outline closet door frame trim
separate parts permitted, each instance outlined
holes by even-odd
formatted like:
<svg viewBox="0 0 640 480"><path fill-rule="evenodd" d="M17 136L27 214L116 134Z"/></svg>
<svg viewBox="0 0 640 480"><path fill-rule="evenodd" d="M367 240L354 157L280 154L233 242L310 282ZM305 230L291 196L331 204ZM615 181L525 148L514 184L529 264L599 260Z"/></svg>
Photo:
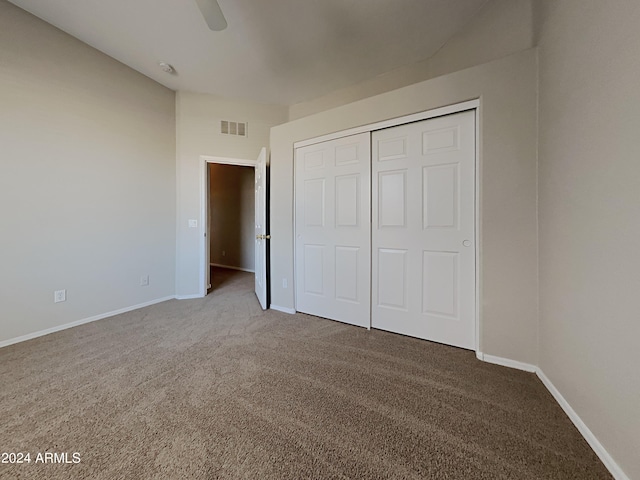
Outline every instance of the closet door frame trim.
<svg viewBox="0 0 640 480"><path fill-rule="evenodd" d="M374 131L466 111L473 110L475 115L475 159L474 163L475 191L474 197L475 201L474 211L475 217L475 237L474 241L475 255L475 346L476 356L481 359L483 354L480 347L481 339L481 314L480 303L482 290L481 285L481 253L482 249L481 240L481 161L480 138L480 110L481 106L480 99L476 99L387 120L340 131L301 141L294 142L294 149L362 133L373 133ZM293 281L294 297L297 279L295 277L295 267L296 259L294 250L294 277ZM294 215L293 243L295 246L295 217ZM295 178L295 161L294 163L294 180ZM368 328L371 329L371 321Z"/></svg>

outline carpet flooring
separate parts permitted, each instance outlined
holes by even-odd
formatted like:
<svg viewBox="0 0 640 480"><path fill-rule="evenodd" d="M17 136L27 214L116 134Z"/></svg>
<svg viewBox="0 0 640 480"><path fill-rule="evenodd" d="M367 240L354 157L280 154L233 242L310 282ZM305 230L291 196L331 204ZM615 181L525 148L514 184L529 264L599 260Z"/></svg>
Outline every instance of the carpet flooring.
<svg viewBox="0 0 640 480"><path fill-rule="evenodd" d="M253 275L219 269L213 273L214 291L204 299L174 300L0 349L0 451L31 453L29 464L0 464L0 479L539 479L605 479L611 476L535 375L478 361L472 352L380 331L371 331L305 315L289 315L270 310L262 313L252 291ZM38 453L68 453L67 463L35 462ZM80 463L73 463L72 452L78 452Z"/></svg>

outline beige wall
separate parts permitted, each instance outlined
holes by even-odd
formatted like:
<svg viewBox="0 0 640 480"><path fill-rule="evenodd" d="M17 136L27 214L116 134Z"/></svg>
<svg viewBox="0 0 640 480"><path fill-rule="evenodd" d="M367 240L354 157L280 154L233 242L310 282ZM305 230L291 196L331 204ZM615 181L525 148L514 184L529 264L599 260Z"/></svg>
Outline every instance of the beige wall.
<svg viewBox="0 0 640 480"><path fill-rule="evenodd" d="M542 22L539 38L540 136L539 140L540 228L540 367L629 477L640 478L640 349L640 316L638 306L640 287L640 161L638 137L640 128L640 3L626 1L565 0L540 2Z"/></svg>
<svg viewBox="0 0 640 480"><path fill-rule="evenodd" d="M293 276L293 142L345 129L478 98L481 103L480 146L480 186L481 208L480 228L481 294L481 349L486 353L537 365L537 234L536 211L536 51L529 50L500 60L430 80L310 116L271 129L271 284L272 304L284 308L294 308ZM283 279L287 280L289 288L282 288Z"/></svg>
<svg viewBox="0 0 640 480"><path fill-rule="evenodd" d="M255 169L250 167L218 164L213 163L209 165L210 181L210 232L209 236L210 244L210 262L220 265L235 267L247 270L253 271L255 247L254 239L255 227L255 197L254 193L255 177Z"/></svg>
<svg viewBox="0 0 640 480"><path fill-rule="evenodd" d="M0 203L2 226L0 257L0 342L175 294L175 106L174 93L7 2L0 0ZM67 302L53 304L53 291L67 289ZM140 287L140 275L150 274L150 286Z"/></svg>
<svg viewBox="0 0 640 480"><path fill-rule="evenodd" d="M533 21L533 4L536 0L489 0L474 19L460 32L452 37L435 55L420 62L400 68L357 84L308 101L293 105L289 108L289 119L293 120L422 81L501 58L534 46Z"/></svg>
<svg viewBox="0 0 640 480"><path fill-rule="evenodd" d="M271 127L286 122L288 113L287 107L226 99L211 95L185 92L178 92L176 96L177 171L177 239L176 292L178 296L190 296L199 294L200 286L200 271L204 261L200 256L205 242L203 225L199 223L197 228L188 228L188 219L197 219L200 223L201 201L200 189L204 169L199 156L204 155L252 160L256 160L261 148L269 146L269 132ZM248 122L248 134L247 138L219 134L219 123L220 119Z"/></svg>

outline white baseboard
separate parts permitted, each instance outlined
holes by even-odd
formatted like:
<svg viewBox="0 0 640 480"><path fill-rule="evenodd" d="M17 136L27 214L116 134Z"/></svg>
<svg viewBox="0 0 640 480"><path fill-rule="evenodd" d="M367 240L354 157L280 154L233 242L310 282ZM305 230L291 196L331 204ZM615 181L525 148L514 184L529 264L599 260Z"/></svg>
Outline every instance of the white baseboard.
<svg viewBox="0 0 640 480"><path fill-rule="evenodd" d="M477 358L485 362L499 365L517 369L532 373L537 371L537 367L531 364L526 363L501 357L490 355L484 354L481 352L476 352Z"/></svg>
<svg viewBox="0 0 640 480"><path fill-rule="evenodd" d="M247 272L251 273L255 273L255 270L248 269L234 266L224 265L216 263L210 263L210 267L211 266L228 269Z"/></svg>
<svg viewBox="0 0 640 480"><path fill-rule="evenodd" d="M296 312L296 310L291 308L283 307L272 304L270 304L269 307L271 309L285 313L291 314L295 314Z"/></svg>
<svg viewBox="0 0 640 480"><path fill-rule="evenodd" d="M0 348L25 341L53 333L67 329L113 316L135 310L176 298L175 296L169 296L157 299L105 313L68 323L14 338L6 340L0 342Z"/></svg>
<svg viewBox="0 0 640 480"><path fill-rule="evenodd" d="M173 298L175 298L179 300L185 300L192 299L203 298L203 295L197 294L192 294L188 295L177 295Z"/></svg>
<svg viewBox="0 0 640 480"><path fill-rule="evenodd" d="M505 358L484 354L481 352L476 352L477 358L486 362L535 373L555 399L609 471L616 480L631 480L627 476L599 441L557 389L546 376L540 368L530 364Z"/></svg>
<svg viewBox="0 0 640 480"><path fill-rule="evenodd" d="M600 459L612 475L617 480L630 480L620 467L614 460L579 416L548 378L541 369L537 368L536 373L542 382L552 395Z"/></svg>

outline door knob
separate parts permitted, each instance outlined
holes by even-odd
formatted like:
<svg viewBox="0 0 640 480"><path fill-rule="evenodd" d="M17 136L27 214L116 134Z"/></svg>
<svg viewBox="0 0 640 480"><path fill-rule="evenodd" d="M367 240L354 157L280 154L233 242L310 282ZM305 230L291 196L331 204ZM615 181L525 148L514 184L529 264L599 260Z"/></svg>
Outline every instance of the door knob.
<svg viewBox="0 0 640 480"><path fill-rule="evenodd" d="M265 240L270 239L270 235L256 235L256 239L260 239Z"/></svg>
<svg viewBox="0 0 640 480"><path fill-rule="evenodd" d="M471 246L471 241L469 240L465 240L462 242L463 246L467 247Z"/></svg>

